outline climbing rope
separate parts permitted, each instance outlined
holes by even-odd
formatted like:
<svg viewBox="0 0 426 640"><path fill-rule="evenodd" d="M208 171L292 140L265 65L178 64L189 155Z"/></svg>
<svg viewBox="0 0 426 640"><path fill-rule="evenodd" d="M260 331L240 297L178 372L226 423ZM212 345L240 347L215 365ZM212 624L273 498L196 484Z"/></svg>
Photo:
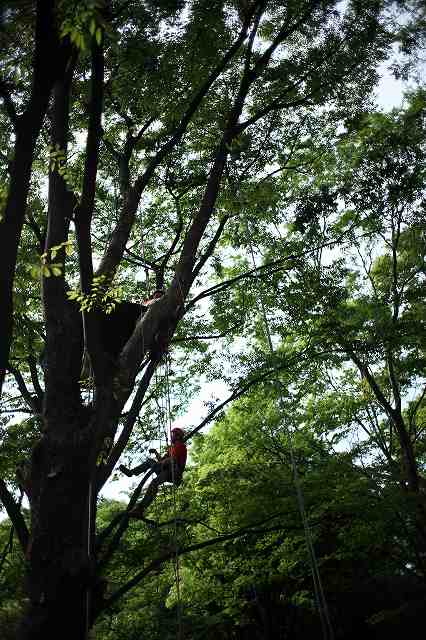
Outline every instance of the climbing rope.
<svg viewBox="0 0 426 640"><path fill-rule="evenodd" d="M149 271L146 260L145 243L143 230L142 223L141 224L141 234L140 238L142 255L143 262L144 266L143 265L145 276L146 295L148 299L149 298L150 292L150 276Z"/></svg>
<svg viewBox="0 0 426 640"><path fill-rule="evenodd" d="M89 375L88 402L93 408L94 396L94 374L90 358L87 347L87 337L85 311L82 310L83 340L84 345L83 354L83 363L86 359ZM90 568L92 552L92 529L93 525L92 521L93 511L93 484L91 476L89 479L88 491L87 518L87 546L86 550L88 563ZM91 594L90 587L88 584L86 591L86 621L85 619L86 627L85 631L87 640L89 638L90 630L90 620Z"/></svg>
<svg viewBox="0 0 426 640"><path fill-rule="evenodd" d="M158 412L158 425L157 438L160 450L162 449L162 434L164 435L167 452L171 444L171 428L172 430L171 415L170 368L170 355L165 353L164 360L164 373L161 380L164 385L164 389L165 393L160 392L158 400L155 398ZM174 545L173 567L177 598L177 636L178 640L183 640L182 613L181 600L179 554L179 547L177 538L178 532L178 526L175 475L175 467L171 463L172 499L172 510L173 530L172 534ZM156 371L156 389L159 389L160 385L159 377ZM170 439L167 435L170 434Z"/></svg>
<svg viewBox="0 0 426 640"><path fill-rule="evenodd" d="M293 480L297 498L298 506L303 526L313 580L315 601L319 613L324 640L334 640L334 633L326 598L324 592L317 559L313 543L312 534L306 513L304 497L294 451L292 432L287 427L286 432L289 445L290 460L293 474ZM275 351L263 296L263 291L260 285L260 275L257 269L256 260L247 216L242 202L240 202L248 244L258 290L258 296L265 333L270 353L273 359L274 383L277 393L281 414L284 415L285 407L282 390L282 384L279 377L279 373L275 357Z"/></svg>
<svg viewBox="0 0 426 640"><path fill-rule="evenodd" d="M175 476L175 466L173 462L171 465L172 485L173 515L173 528L174 552L174 558L173 562L176 588L177 604L177 636L178 640L183 640L181 589L180 565L179 554L178 536L177 515L177 508ZM168 430L171 440L171 429L172 431L171 414L170 383L170 353L165 353L165 371L166 393L166 403L168 423Z"/></svg>

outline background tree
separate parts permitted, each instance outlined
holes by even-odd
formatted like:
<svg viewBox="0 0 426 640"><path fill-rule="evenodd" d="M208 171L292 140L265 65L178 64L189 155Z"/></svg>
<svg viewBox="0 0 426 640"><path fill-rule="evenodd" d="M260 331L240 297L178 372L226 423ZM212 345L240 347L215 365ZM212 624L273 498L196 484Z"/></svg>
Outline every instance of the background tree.
<svg viewBox="0 0 426 640"><path fill-rule="evenodd" d="M317 186L302 187L303 199L296 211L294 229L296 238L302 231L316 242L322 237L323 243L344 230L351 230L346 256L320 253L303 261L296 284L291 273L277 285L282 311L286 316L284 336L291 325L310 347L312 354L326 353L321 366L329 387L332 404L325 414L346 412L351 429L361 431L371 454L371 446L385 471L417 505L418 550L423 547L425 534L423 485L424 449L422 442L424 393L424 232L424 92L412 94L405 110L387 115L375 114L351 123L347 134L340 135L335 150L336 156L325 155L324 173L318 172Z"/></svg>

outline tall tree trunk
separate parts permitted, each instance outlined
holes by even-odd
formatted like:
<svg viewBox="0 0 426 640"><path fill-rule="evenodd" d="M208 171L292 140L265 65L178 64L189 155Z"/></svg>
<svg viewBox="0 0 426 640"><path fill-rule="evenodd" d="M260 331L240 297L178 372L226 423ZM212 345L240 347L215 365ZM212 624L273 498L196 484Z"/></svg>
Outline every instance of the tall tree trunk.
<svg viewBox="0 0 426 640"><path fill-rule="evenodd" d="M35 38L34 67L31 95L26 110L17 118L16 129L16 137L13 160L11 166L11 176L3 221L1 222L0 245L0 307L2 311L2 319L0 349L0 395L8 362L13 330L13 284L18 250L24 219L30 182L33 158L36 142L45 116L55 79L63 73L69 59L71 50L68 44L60 42L57 31L55 12L55 0L38 0L37 5L37 14Z"/></svg>
<svg viewBox="0 0 426 640"><path fill-rule="evenodd" d="M407 488L411 491L418 493L420 488L419 483L419 476L413 446L411 441L404 421L400 411L392 411L392 418L398 437L401 450L401 455L403 471L403 475L407 484Z"/></svg>
<svg viewBox="0 0 426 640"><path fill-rule="evenodd" d="M43 414L43 435L32 451L28 488L31 513L31 531L27 554L27 587L30 603L21 625L19 638L27 640L49 640L55 638L81 640L85 637L88 617L87 595L92 573L90 560L88 523L92 441L91 419L94 407L84 407L81 402L79 381L82 356L82 335L81 318L78 308L67 301L64 275L66 254L61 250L60 260L64 265L62 275L43 279L43 293L46 327L46 345L45 388ZM49 174L48 221L46 251L66 240L72 208L72 199L64 179L54 168ZM66 153L68 136L69 102L73 65L70 65L54 87L52 113L52 142Z"/></svg>
<svg viewBox="0 0 426 640"><path fill-rule="evenodd" d="M30 603L20 629L19 640L84 640L86 629L86 598L92 572L88 550L88 518L89 458L90 444L87 436L88 432L82 416L76 418L67 424L58 425L62 437L43 436L33 451L30 484L30 500L32 524L31 538L27 551L28 568L27 587Z"/></svg>

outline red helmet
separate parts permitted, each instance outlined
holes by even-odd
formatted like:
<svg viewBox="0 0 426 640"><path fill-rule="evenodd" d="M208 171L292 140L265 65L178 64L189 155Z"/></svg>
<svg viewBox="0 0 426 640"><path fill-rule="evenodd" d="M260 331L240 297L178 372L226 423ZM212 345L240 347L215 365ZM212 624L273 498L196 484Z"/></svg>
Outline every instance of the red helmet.
<svg viewBox="0 0 426 640"><path fill-rule="evenodd" d="M180 428L176 427L171 430L171 437L175 436L179 436L183 438L185 434L184 430Z"/></svg>

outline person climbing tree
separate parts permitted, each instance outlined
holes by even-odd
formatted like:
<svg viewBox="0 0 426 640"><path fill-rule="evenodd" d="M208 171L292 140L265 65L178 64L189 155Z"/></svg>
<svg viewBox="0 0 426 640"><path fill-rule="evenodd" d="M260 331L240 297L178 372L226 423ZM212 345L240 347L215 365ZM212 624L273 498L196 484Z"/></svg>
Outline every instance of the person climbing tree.
<svg viewBox="0 0 426 640"><path fill-rule="evenodd" d="M142 302L141 309L142 313L144 313L149 309L147 308L156 302L156 301L164 295L164 290L160 289L156 289L153 293L152 297L147 299Z"/></svg>
<svg viewBox="0 0 426 640"><path fill-rule="evenodd" d="M142 500L129 514L131 517L138 518L142 517L144 512L154 499L158 491L159 486L166 482L172 482L176 487L180 485L186 464L187 454L187 448L184 442L184 431L178 427L171 429L171 443L165 455L161 456L155 448L148 451L156 458L150 458L133 469L120 465L119 469L127 476L139 475L150 470L156 474L156 478L152 480Z"/></svg>

